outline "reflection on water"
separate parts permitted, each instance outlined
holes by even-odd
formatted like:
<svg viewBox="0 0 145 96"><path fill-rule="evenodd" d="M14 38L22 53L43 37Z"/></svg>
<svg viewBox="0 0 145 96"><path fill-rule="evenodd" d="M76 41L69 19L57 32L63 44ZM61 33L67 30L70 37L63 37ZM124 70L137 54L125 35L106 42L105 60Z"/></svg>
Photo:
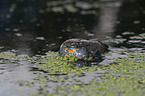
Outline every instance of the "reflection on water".
<svg viewBox="0 0 145 96"><path fill-rule="evenodd" d="M112 2L114 3L110 2L112 3L105 3L102 5L100 9L99 20L96 26L94 25L93 31L96 33L96 38L103 40L105 40L103 39L107 37L105 36L110 36L108 35L112 36L115 29L116 24L114 24L118 21L116 21L118 12L121 5L121 2Z"/></svg>
<svg viewBox="0 0 145 96"><path fill-rule="evenodd" d="M93 61L88 61L80 59L76 61L74 65L81 67L85 66L89 66L100 65L98 64L104 60L104 58L103 57L99 57Z"/></svg>

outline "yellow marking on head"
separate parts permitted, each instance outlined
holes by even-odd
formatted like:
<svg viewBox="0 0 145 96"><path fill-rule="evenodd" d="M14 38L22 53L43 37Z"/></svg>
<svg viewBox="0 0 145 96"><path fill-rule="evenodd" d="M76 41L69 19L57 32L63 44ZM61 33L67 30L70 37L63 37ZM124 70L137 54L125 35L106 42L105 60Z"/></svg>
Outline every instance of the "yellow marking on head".
<svg viewBox="0 0 145 96"><path fill-rule="evenodd" d="M65 53L66 51L67 50L69 49L67 48L65 48Z"/></svg>
<svg viewBox="0 0 145 96"><path fill-rule="evenodd" d="M73 54L76 50L68 50L69 53Z"/></svg>
<svg viewBox="0 0 145 96"><path fill-rule="evenodd" d="M69 58L71 57L68 55L64 55Z"/></svg>
<svg viewBox="0 0 145 96"><path fill-rule="evenodd" d="M73 54L76 50L68 50L69 53Z"/></svg>
<svg viewBox="0 0 145 96"><path fill-rule="evenodd" d="M78 50L80 49L76 49L74 50L68 50L68 52L72 54Z"/></svg>

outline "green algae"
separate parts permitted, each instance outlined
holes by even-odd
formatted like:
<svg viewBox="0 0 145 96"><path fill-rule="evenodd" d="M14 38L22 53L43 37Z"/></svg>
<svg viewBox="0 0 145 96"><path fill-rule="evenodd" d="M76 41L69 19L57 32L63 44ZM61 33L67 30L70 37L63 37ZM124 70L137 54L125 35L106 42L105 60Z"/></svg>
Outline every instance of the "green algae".
<svg viewBox="0 0 145 96"><path fill-rule="evenodd" d="M97 66L93 68L94 67L84 67L80 68L76 66L75 68L71 68L70 65L64 61L66 63L61 63L67 65L60 65L58 64L60 66L55 65L54 69L54 70L58 70L55 68L56 66L59 67L61 69L62 66L66 68L63 69L66 71L58 71L60 72L64 72L68 74L72 73L76 73L76 76L80 77L79 76L77 73L84 73L83 76L85 76L85 73L91 71L96 72L99 70L103 70L107 71L99 78L101 78L101 82L97 81L97 77L95 77L92 81L87 84L84 83L78 80L72 80L72 82L79 82L79 84L75 83L71 84L67 84L65 83L69 80L67 76L66 75L67 78L54 77L50 76L46 77L39 77L39 80L37 79L39 82L42 81L45 83L50 82L63 82L61 86L57 87L55 92L44 91L48 88L47 87L43 89L43 92L39 94L33 94L33 96L77 96L91 96L89 95L95 96L99 95L100 96L143 96L144 93L145 95L145 86L144 88L145 80L145 76L144 78L145 72L145 68L144 63L145 65L145 58L144 60L145 54L143 53L139 53L135 52L137 53L128 53L127 58L120 58L114 59L115 61L115 63L107 66ZM51 58L53 57L47 57L47 59L46 58L41 60L43 63L44 64L50 60L48 58L49 58L53 59ZM44 65L42 65L43 67L42 66L41 68L39 64L39 68L43 69ZM47 69L46 71L51 73L50 70ZM53 73L57 72L55 71L51 72ZM57 64L55 60L55 63L53 64ZM57 61L60 63L62 61ZM69 68L69 71L66 70ZM74 78L73 76L70 78ZM40 78L42 79L44 80L40 80Z"/></svg>
<svg viewBox="0 0 145 96"><path fill-rule="evenodd" d="M145 93L145 86L144 88L145 82L145 65L144 67L145 61L145 53L142 51L137 51L137 50L131 53L128 53L127 50L122 50L121 53L124 53L128 56L124 57L121 57L114 59L113 58L114 62L110 64L106 65L101 65L87 66L79 67L74 65L74 62L78 59L74 58L63 58L58 55L58 52L50 52L45 56L31 56L33 57L25 56L18 56L13 53L0 53L0 57L2 62L6 60L10 60L15 63L19 63L19 60L26 60L30 62L37 68L41 70L42 71L37 71L33 73L39 77L34 78L34 82L20 80L20 81L15 82L20 86L27 86L33 88L37 86L39 86L39 88L38 93L34 94L30 94L30 95L35 96L91 96L89 95L95 96L99 95L100 96L143 96ZM91 80L86 83L87 79L91 77L93 77ZM52 91L48 90L50 89L55 86L57 87ZM53 83L56 85L51 85L51 83ZM116 50L112 50L113 53ZM112 54L108 54L109 57ZM88 73L91 72L93 73ZM94 74L96 75L91 75Z"/></svg>
<svg viewBox="0 0 145 96"><path fill-rule="evenodd" d="M2 59L9 60L7 59L12 59L16 58L16 55L14 53L10 52L2 52L4 53L0 53L0 58Z"/></svg>
<svg viewBox="0 0 145 96"><path fill-rule="evenodd" d="M96 71L97 69L97 67L87 67L81 68L77 66L72 65L77 61L77 59L73 57L68 59L69 58L65 57L63 58L58 55L58 52L49 52L49 54L48 52L49 56L43 57L37 61L40 63L35 63L37 67L38 68L46 72L51 75L66 75L70 73L77 73L75 74L80 75L84 72L89 71Z"/></svg>
<svg viewBox="0 0 145 96"><path fill-rule="evenodd" d="M17 82L13 82L20 85L18 86L24 86L33 87L34 86L34 82L30 82L25 80L18 80Z"/></svg>
<svg viewBox="0 0 145 96"><path fill-rule="evenodd" d="M15 53L11 52L2 52L4 53L0 53L0 58L6 60L14 60L12 62L16 61L16 62L20 60L26 60L30 59L29 56L25 55L16 55Z"/></svg>

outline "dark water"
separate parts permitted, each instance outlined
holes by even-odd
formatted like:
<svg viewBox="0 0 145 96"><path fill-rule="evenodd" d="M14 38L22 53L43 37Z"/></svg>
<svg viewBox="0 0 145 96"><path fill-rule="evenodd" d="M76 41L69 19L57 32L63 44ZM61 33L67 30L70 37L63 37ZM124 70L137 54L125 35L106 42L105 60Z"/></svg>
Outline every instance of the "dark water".
<svg viewBox="0 0 145 96"><path fill-rule="evenodd" d="M106 43L112 48L112 47L120 51L122 47L129 48L134 49L132 48L137 48L144 49L145 37L143 33L145 32L145 0L88 0L83 1L79 0L75 1L76 0L62 0L58 1L40 0L1 0L0 3L0 52L14 51L18 54L23 55L23 54L32 56L30 55L44 54L50 50L54 51L58 51L60 46L62 42L70 38L96 39ZM0 90L0 95L5 96L20 96L26 96L26 94L32 92L36 92L36 89L25 88L19 87L12 83L11 82L19 80L32 80L35 75L27 70L31 70L32 65L28 62L23 62L22 66L19 66L6 62L4 64L0 64L1 79L0 82L1 87ZM143 36L139 39L131 39L135 36ZM110 62L104 59L103 64ZM114 58L118 55L112 53ZM9 91L9 93L6 92Z"/></svg>
<svg viewBox="0 0 145 96"><path fill-rule="evenodd" d="M62 42L70 38L98 39L102 41L108 39L108 37L112 39L117 37L115 36L121 36L121 39L126 39L125 41L118 44L114 43L113 44L114 47L119 47L123 46L129 48L140 47L144 47L144 44L140 43L136 44L137 43L128 44L129 37L140 34L145 32L145 26L144 28L145 20L144 21L145 13L145 5L144 7L145 1L143 0L126 0L123 2L122 0L118 0L114 2L113 0L108 2L104 0L101 2L96 1L84 2L81 1L75 2L71 0L62 2L58 1L50 1L44 0L46 1L36 0L7 0L3 1L0 1L0 51L4 51L11 50L16 51L20 54L34 55L35 54L43 54L49 50L55 50L55 51L59 50L59 47ZM124 32L133 32L133 34L127 34L123 35Z"/></svg>
<svg viewBox="0 0 145 96"><path fill-rule="evenodd" d="M144 11L145 9L145 5L144 7L145 1L141 0L134 0L134 2L124 2L122 6L121 8L120 6L120 12L118 14L118 20L120 23L116 25L115 29L117 29L114 32L114 36L119 35L121 35L123 39L125 39L127 40L123 42L115 46L119 47L122 46L129 48L133 48L138 47L144 48L145 47L143 43L140 42L134 43L129 44L128 41L132 39L129 38L132 36L139 36L137 35L141 34L145 32L145 26L144 28L145 22L145 18L144 20L145 15ZM122 34L125 32L130 32L130 34ZM143 41L145 40L144 38Z"/></svg>

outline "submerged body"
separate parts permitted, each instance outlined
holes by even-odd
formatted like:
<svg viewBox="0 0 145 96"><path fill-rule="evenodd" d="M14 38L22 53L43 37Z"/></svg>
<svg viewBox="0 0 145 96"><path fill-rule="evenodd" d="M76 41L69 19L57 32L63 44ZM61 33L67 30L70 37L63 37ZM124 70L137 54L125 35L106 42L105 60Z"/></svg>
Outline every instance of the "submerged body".
<svg viewBox="0 0 145 96"><path fill-rule="evenodd" d="M100 57L102 53L106 52L108 50L108 46L107 45L102 43L99 41L93 41L81 39L68 39L70 40L66 40L65 43L64 41L60 47L60 55L61 57L65 57L65 56L69 58L69 57L84 58L91 56L94 57Z"/></svg>

